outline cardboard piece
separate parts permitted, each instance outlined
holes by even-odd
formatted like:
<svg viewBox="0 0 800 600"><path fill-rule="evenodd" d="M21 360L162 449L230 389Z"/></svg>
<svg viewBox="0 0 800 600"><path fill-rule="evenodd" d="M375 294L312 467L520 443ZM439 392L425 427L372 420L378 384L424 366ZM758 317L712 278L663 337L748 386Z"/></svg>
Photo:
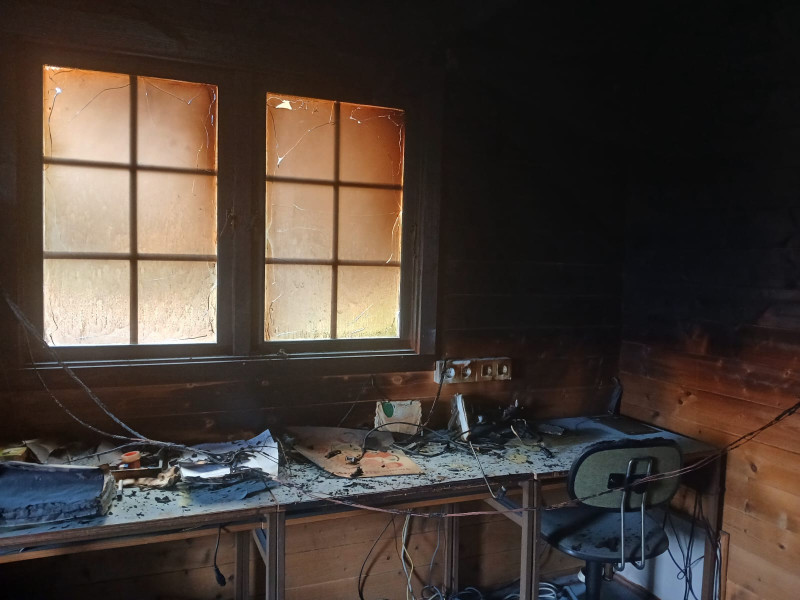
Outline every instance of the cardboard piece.
<svg viewBox="0 0 800 600"><path fill-rule="evenodd" d="M347 462L347 457L360 457L367 430L330 427L316 427L306 426L286 428L296 437L294 449L309 460L330 473L342 477L371 477L422 473L422 469L401 450L391 447L393 438L390 432L374 431L369 437L368 449L356 465Z"/></svg>
<svg viewBox="0 0 800 600"><path fill-rule="evenodd" d="M380 431L389 431L411 435L417 434L421 420L421 403L417 400L410 400L408 401L378 401L376 404L376 412L374 421L375 427L381 427Z"/></svg>

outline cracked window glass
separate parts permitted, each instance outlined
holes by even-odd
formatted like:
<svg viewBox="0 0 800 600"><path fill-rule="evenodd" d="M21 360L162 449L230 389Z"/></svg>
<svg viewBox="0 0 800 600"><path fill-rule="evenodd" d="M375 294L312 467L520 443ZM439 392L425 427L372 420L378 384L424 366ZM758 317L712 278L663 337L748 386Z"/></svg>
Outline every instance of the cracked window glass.
<svg viewBox="0 0 800 600"><path fill-rule="evenodd" d="M341 338L368 338L397 337L399 333L399 306L398 302L400 278L400 269L396 267L354 267L344 266L339 268L338 283L338 303L337 336Z"/></svg>
<svg viewBox="0 0 800 600"><path fill-rule="evenodd" d="M128 162L130 158L130 79L128 75L65 68L54 66L45 66L43 72L43 154L48 157L122 163Z"/></svg>
<svg viewBox="0 0 800 600"><path fill-rule="evenodd" d="M137 234L139 251L144 253L214 255L216 251L216 221L217 215L216 196L216 177L207 175L151 172L140 172L138 179L138 197Z"/></svg>
<svg viewBox="0 0 800 600"><path fill-rule="evenodd" d="M139 334L141 343L160 343L213 342L215 338L216 318L216 263L189 261L141 261L139 265L138 283L139 309Z"/></svg>
<svg viewBox="0 0 800 600"><path fill-rule="evenodd" d="M310 265L267 265L265 276L265 308L266 312L265 325L265 339L280 340L301 340L326 339L331 337L331 298L332 270L330 266Z"/></svg>
<svg viewBox="0 0 800 600"><path fill-rule="evenodd" d="M335 146L335 102L292 96L267 94L267 175L305 179L331 180L334 176Z"/></svg>
<svg viewBox="0 0 800 600"><path fill-rule="evenodd" d="M405 134L403 111L392 109L341 103L341 128L340 177L342 181L381 184L402 184Z"/></svg>
<svg viewBox="0 0 800 600"><path fill-rule="evenodd" d="M267 204L266 247L267 257L287 259L331 259L333 254L333 221L334 195L332 186L309 185L278 182L269 182L267 186Z"/></svg>
<svg viewBox="0 0 800 600"><path fill-rule="evenodd" d="M130 294L128 262L115 260L95 260L59 259L57 260L44 260L45 336L51 345L89 345L126 344L130 342L129 312Z"/></svg>
<svg viewBox="0 0 800 600"><path fill-rule="evenodd" d="M266 341L320 339L390 338L400 336L400 295L405 117L403 110L269 93L266 99L266 140L265 337Z"/></svg>
<svg viewBox="0 0 800 600"><path fill-rule="evenodd" d="M217 334L217 87L212 85L46 65L43 69L43 210L44 332L51 345L168 344L215 342Z"/></svg>
<svg viewBox="0 0 800 600"><path fill-rule="evenodd" d="M129 171L121 169L103 169L56 165L51 164L44 167L44 247L47 251L102 252L127 252L130 246L129 208Z"/></svg>
<svg viewBox="0 0 800 600"><path fill-rule="evenodd" d="M216 86L142 77L138 77L138 142L137 147L139 164L212 170L216 169L217 145L217 126L216 119L217 97Z"/></svg>
<svg viewBox="0 0 800 600"><path fill-rule="evenodd" d="M362 260L391 262L400 260L401 206L401 192L394 190L380 190L360 188L344 188L340 190L339 243L339 258L347 260Z"/></svg>

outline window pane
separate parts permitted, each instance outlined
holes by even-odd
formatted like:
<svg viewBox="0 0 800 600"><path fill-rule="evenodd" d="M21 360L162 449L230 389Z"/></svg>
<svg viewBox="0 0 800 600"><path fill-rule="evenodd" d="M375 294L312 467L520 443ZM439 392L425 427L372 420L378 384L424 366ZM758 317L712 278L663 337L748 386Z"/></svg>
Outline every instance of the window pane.
<svg viewBox="0 0 800 600"><path fill-rule="evenodd" d="M334 149L335 141L334 102L299 97L274 94L267 94L267 129L266 133L267 145L267 174L274 176L331 180L334 176Z"/></svg>
<svg viewBox="0 0 800 600"><path fill-rule="evenodd" d="M332 267L311 265L267 265L265 277L265 339L274 341L319 339L330 338Z"/></svg>
<svg viewBox="0 0 800 600"><path fill-rule="evenodd" d="M138 140L137 151L139 164L149 165L216 170L217 158L217 87L212 85L143 77L138 77Z"/></svg>
<svg viewBox="0 0 800 600"><path fill-rule="evenodd" d="M399 337L399 299L400 267L340 267L338 273L338 285L337 338L368 338Z"/></svg>
<svg viewBox="0 0 800 600"><path fill-rule="evenodd" d="M129 262L120 260L99 260L53 259L44 261L44 331L46 340L53 345L100 345L129 343L129 307L130 297Z"/></svg>
<svg viewBox="0 0 800 600"><path fill-rule="evenodd" d="M92 252L130 252L129 212L129 174L128 170L45 165L43 174L44 180L44 250L51 251Z"/></svg>
<svg viewBox="0 0 800 600"><path fill-rule="evenodd" d="M128 162L130 155L130 81L128 75L65 68L46 65L43 70L43 152L45 156L112 162Z"/></svg>
<svg viewBox="0 0 800 600"><path fill-rule="evenodd" d="M402 191L342 187L340 191L339 244L339 258L346 260L377 260L387 262L400 260L402 197Z"/></svg>
<svg viewBox="0 0 800 600"><path fill-rule="evenodd" d="M140 344L216 342L216 324L217 320L216 293L217 271L215 263L187 261L141 261L138 265L138 288L139 298L138 319Z"/></svg>
<svg viewBox="0 0 800 600"><path fill-rule="evenodd" d="M344 181L364 183L401 185L403 181L403 158L405 137L404 112L401 110L342 103L340 111L341 131L340 179Z"/></svg>
<svg viewBox="0 0 800 600"><path fill-rule="evenodd" d="M216 255L216 225L217 221L216 176L167 173L138 172L138 248L140 252L155 253Z"/></svg>
<svg viewBox="0 0 800 600"><path fill-rule="evenodd" d="M315 185L291 184L270 181L267 185L267 208L266 257L304 259L331 259L333 251L333 188L329 186Z"/></svg>

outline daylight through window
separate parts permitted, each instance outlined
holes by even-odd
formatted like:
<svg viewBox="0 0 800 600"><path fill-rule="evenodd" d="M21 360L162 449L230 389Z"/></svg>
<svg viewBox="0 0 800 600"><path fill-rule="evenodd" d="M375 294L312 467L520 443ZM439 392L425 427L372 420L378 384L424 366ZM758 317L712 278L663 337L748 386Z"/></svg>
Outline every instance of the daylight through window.
<svg viewBox="0 0 800 600"><path fill-rule="evenodd" d="M122 344L152 344L214 342L217 338L217 86L104 72L45 66L43 70L43 238L44 334L49 343L58 346Z"/></svg>
<svg viewBox="0 0 800 600"><path fill-rule="evenodd" d="M269 93L267 97L266 140L265 330L265 341L372 338L397 338L400 334L400 298L405 116L402 110Z"/></svg>

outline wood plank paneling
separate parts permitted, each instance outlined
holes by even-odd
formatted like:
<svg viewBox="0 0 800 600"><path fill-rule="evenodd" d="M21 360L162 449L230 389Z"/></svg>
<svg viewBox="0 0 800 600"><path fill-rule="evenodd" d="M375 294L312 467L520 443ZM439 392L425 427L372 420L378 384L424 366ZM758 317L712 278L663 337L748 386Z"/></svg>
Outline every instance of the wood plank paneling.
<svg viewBox="0 0 800 600"><path fill-rule="evenodd" d="M586 6L578 14L571 7L515 0L499 3L358 3L346 6L316 2L276 3L177 0L155 9L146 3L58 2L51 0L9 0L4 5L0 44L8 37L13 51L0 55L0 73L13 75L15 45L22 41L94 51L200 63L254 71L300 90L309 78L338 97L349 98L348 82L369 81L377 96L399 84L413 90L422 74L438 73L446 94L441 108L443 197L424 200L441 203L437 344L439 357L511 356L515 375L511 382L444 387L431 425L445 425L452 395L461 391L478 409L492 409L518 401L530 417L567 416L604 412L612 390L610 378L618 373L624 245L621 219L627 166L622 154L628 97L624 87L627 50L622 8ZM420 398L426 415L438 390L429 366L417 364L389 373L373 368L376 359L339 359L352 370L334 377L325 365L310 373L303 362L262 364L251 361L210 365L199 380L189 379L183 366L133 368L124 380L112 380L100 370L78 370L93 390L120 417L146 436L189 443L236 438L296 423L369 427L377 400ZM83 579L68 579L64 597L212 597L229 598L233 587L217 588L206 557L208 546L197 542L181 564L180 544L164 546L167 557L159 565L144 557L151 549L137 548L108 555L107 577L90 567ZM378 524L375 518L290 534L289 598L354 598L356 571ZM88 434L59 411L32 373L22 374L0 379L4 417L0 422L0 442L57 434L74 439ZM465 521L463 573L472 584L494 585L517 577L518 536L508 521ZM13 143L0 146L0 204L7 210L0 243L14 249L17 151ZM60 399L85 420L116 432L110 421L59 372L42 374ZM372 596L398 597L405 582L395 555L380 553L387 566L369 578L367 589ZM10 280L25 271L23 257L3 251L0 275ZM56 583L67 568L79 573L84 557L53 559L46 564ZM433 537L430 527L413 535L420 563L429 559ZM520 73L536 72L536 92L519 94ZM15 137L13 110L5 110L0 133ZM303 581L307 564L336 564L317 572L315 582ZM26 573L28 567L4 566L3 577ZM114 561L124 559L141 570L114 569ZM0 91L0 104L14 97L8 85ZM575 566L563 557L553 558L559 569ZM343 551L350 558L342 564L329 559ZM0 360L9 346L0 339Z"/></svg>
<svg viewBox="0 0 800 600"><path fill-rule="evenodd" d="M796 50L770 26L776 20L792 28L800 21L798 8L751 4L725 12L726 28L718 29L719 13L682 2L650 16L666 32L677 26L683 32L680 45L670 43L665 35L640 40L644 46L654 49L640 86L641 109L633 119L642 125L627 209L623 342L620 362L625 387L624 412L721 445L763 425L800 398L800 298L797 291L800 274L796 242L799 236L796 167L800 147L795 126L797 115L789 100L800 94L800 79L791 66ZM800 585L797 510L800 500L799 419L794 415L728 456L723 526L730 534L726 600L778 600L795 596ZM678 24L691 15L691 27Z"/></svg>
<svg viewBox="0 0 800 600"><path fill-rule="evenodd" d="M629 414L722 445L766 423L800 398L800 305L797 242L800 237L797 168L800 146L792 100L800 95L800 79L795 68L796 45L778 32L800 24L799 7L746 3L720 13L685 1L649 15L661 32L639 41L654 52L641 65L640 104L633 121L639 124L626 220L626 253L621 366L625 388L623 410ZM797 508L800 503L800 446L798 442L800 422L795 414L728 456L723 526L730 534L726 600L778 600L796 596L800 585ZM680 44L672 42L675 31L681 31Z"/></svg>

